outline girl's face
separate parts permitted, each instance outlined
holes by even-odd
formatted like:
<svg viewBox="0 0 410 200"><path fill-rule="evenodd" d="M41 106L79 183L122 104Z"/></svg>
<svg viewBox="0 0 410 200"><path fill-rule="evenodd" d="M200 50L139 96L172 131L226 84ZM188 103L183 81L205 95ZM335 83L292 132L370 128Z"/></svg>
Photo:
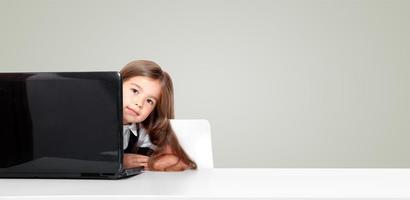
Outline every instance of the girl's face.
<svg viewBox="0 0 410 200"><path fill-rule="evenodd" d="M126 124L135 123L139 123L145 120L154 109L160 97L161 91L161 86L159 81L148 77L142 76L135 76L123 82L123 123Z"/></svg>

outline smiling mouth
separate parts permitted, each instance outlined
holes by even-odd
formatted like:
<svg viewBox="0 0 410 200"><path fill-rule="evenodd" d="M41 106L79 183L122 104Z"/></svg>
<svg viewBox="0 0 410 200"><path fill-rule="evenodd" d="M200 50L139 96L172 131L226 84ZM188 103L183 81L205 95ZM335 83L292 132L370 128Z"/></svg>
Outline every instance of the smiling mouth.
<svg viewBox="0 0 410 200"><path fill-rule="evenodd" d="M134 115L139 116L140 114L136 111L128 107L126 108L131 111Z"/></svg>

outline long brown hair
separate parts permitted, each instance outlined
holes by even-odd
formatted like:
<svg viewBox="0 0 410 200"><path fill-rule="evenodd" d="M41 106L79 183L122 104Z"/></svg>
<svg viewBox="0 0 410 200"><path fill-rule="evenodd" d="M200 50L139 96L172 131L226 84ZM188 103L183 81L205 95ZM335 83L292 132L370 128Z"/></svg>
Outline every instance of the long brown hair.
<svg viewBox="0 0 410 200"><path fill-rule="evenodd" d="M160 81L161 89L161 94L154 109L146 119L141 123L142 127L146 129L150 137L151 142L158 147L152 155L148 164L151 169L153 167L153 163L162 156L161 152L165 150L164 148L168 145L171 147L172 153L182 161L193 169L196 169L197 165L185 152L180 145L170 123L170 119L174 119L174 96L172 79L168 73L161 69L159 65L152 61L144 60L136 60L127 64L120 72L122 78L124 82L130 78L137 76L144 76Z"/></svg>

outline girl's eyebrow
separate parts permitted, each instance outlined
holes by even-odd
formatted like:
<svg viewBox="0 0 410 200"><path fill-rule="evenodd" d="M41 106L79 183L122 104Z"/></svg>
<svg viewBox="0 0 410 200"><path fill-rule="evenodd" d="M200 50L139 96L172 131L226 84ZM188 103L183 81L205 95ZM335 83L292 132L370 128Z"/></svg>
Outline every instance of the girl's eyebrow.
<svg viewBox="0 0 410 200"><path fill-rule="evenodd" d="M131 83L133 85L137 87L143 92L143 88L138 85L139 84Z"/></svg>
<svg viewBox="0 0 410 200"><path fill-rule="evenodd" d="M137 87L142 91L140 92L143 92L143 88L137 84L135 83L130 83L133 85ZM154 99L156 101L157 101L159 100L155 97L151 95L152 96L148 96Z"/></svg>

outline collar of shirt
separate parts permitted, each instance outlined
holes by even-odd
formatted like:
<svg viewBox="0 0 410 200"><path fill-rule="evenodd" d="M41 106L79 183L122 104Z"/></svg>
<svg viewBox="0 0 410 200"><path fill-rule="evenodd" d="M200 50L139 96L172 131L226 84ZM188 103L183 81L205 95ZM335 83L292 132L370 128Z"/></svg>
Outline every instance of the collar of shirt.
<svg viewBox="0 0 410 200"><path fill-rule="evenodd" d="M138 136L137 126L136 123L134 123L130 125L123 125L123 131L124 133L127 129L129 130L136 136Z"/></svg>

